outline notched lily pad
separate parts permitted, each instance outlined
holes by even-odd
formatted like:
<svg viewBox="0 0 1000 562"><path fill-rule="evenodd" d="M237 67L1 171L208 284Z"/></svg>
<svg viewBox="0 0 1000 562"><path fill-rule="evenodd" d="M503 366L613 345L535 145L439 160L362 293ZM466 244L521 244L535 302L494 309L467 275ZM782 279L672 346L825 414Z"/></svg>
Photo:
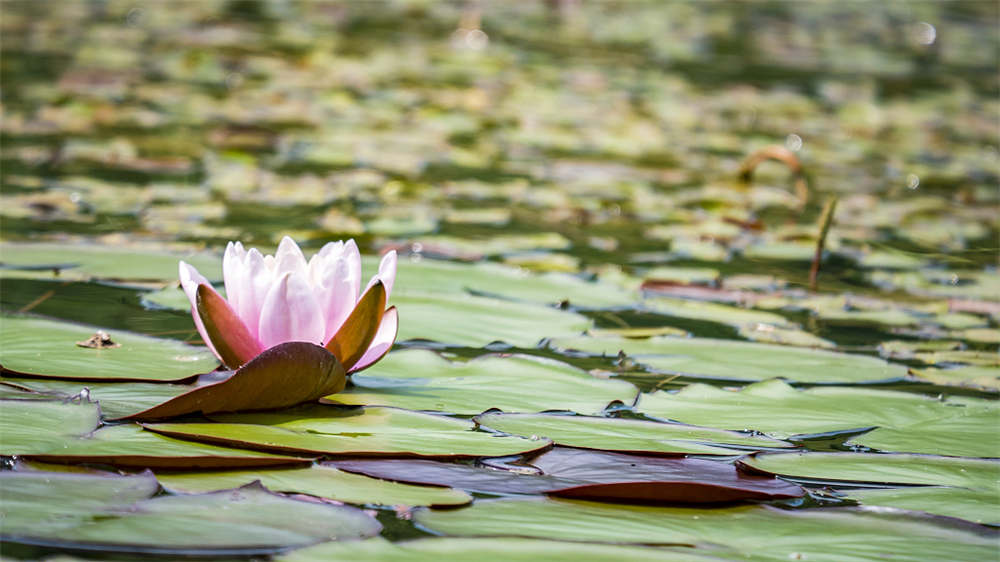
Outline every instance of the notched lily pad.
<svg viewBox="0 0 1000 562"><path fill-rule="evenodd" d="M637 362L663 372L691 377L744 381L757 381L777 377L781 377L791 381L821 383L853 383L901 379L906 376L906 368L876 358L815 349L809 349L717 339L660 337L643 340L577 337L552 340L551 346L560 350L577 350L613 356L621 350Z"/></svg>
<svg viewBox="0 0 1000 562"><path fill-rule="evenodd" d="M480 426L507 433L529 436L536 435L549 438L559 445L590 449L653 454L667 454L735 455L747 450L792 447L790 443L761 436L738 432L678 424L626 419L544 414L525 414L491 413L478 416L475 420ZM732 445L739 449L724 448Z"/></svg>
<svg viewBox="0 0 1000 562"><path fill-rule="evenodd" d="M338 392L346 386L346 375L343 367L336 357L325 349L307 342L287 342L268 349L238 369L228 379L196 388L151 408L129 416L125 419L142 420L162 419L198 412L209 414L213 413L271 409L292 406Z"/></svg>

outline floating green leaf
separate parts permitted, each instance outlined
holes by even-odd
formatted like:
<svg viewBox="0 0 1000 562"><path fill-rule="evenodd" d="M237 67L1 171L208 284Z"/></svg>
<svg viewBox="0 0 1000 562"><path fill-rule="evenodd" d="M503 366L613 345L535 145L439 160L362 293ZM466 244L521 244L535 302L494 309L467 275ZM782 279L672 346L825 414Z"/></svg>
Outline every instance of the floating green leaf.
<svg viewBox="0 0 1000 562"><path fill-rule="evenodd" d="M613 356L621 350L638 362L664 372L691 377L746 381L757 381L777 377L799 382L865 382L898 379L906 376L906 367L889 363L877 358L826 351L716 339L663 337L638 340L619 338L600 338L579 337L555 339L550 345L560 350L577 350Z"/></svg>
<svg viewBox="0 0 1000 562"><path fill-rule="evenodd" d="M861 482L883 484L917 484L937 486L950 486L1000 492L1000 462L991 460L902 454L836 453L763 453L741 459L740 463L756 471L796 478L849 482Z"/></svg>
<svg viewBox="0 0 1000 562"><path fill-rule="evenodd" d="M276 492L297 493L332 499L348 503L396 506L454 506L468 504L473 498L464 492L447 487L419 486L381 480L347 472L328 466L317 465L304 468L269 470L250 470L185 473L159 473L156 477L164 487L171 491L187 493L197 493L236 488L258 480L268 489Z"/></svg>
<svg viewBox="0 0 1000 562"><path fill-rule="evenodd" d="M627 452L731 455L740 453L739 449L728 449L714 445L730 445L742 448L772 448L791 447L789 443L759 436L736 432L671 423L663 423L626 419L538 414L484 414L474 419L482 426L498 431L526 436L536 435L552 439L556 444L577 447Z"/></svg>
<svg viewBox="0 0 1000 562"><path fill-rule="evenodd" d="M626 381L597 379L574 367L552 360L544 360L525 356L505 357L488 356L461 363L452 363L428 350L405 350L391 353L379 363L378 369L352 376L353 386L343 392L330 396L326 400L334 404L395 406L415 410L435 410L460 414L476 414L492 408L518 412L534 412L553 409L590 413L599 412L615 399L631 404L638 390Z"/></svg>
<svg viewBox="0 0 1000 562"><path fill-rule="evenodd" d="M3 494L4 536L6 541L99 550L113 549L119 552L238 555L259 554L336 539L357 539L376 535L382 528L372 517L354 508L294 500L268 492L258 485L202 495L149 497L156 491L156 482L152 475L129 477L65 473L5 472L0 475L0 490Z"/></svg>
<svg viewBox="0 0 1000 562"><path fill-rule="evenodd" d="M542 449L552 444L549 440L498 436L474 430L474 424L465 420L390 408L343 409L331 406L311 406L275 413L212 415L219 423L178 423L148 424L147 428L165 435L230 446L280 452L294 452L370 456L407 456L453 458L511 455Z"/></svg>
<svg viewBox="0 0 1000 562"><path fill-rule="evenodd" d="M510 536L598 542L658 544L705 544L723 548L725 558L750 557L771 560L839 558L913 560L970 558L975 559L992 556L995 549L995 538L991 532L980 528L913 516L906 513L875 513L849 509L836 510L818 509L783 510L765 506L751 506L711 509L611 505L569 500L508 500L478 501L468 509L443 511L419 510L414 517L418 523L434 532L458 536Z"/></svg>
<svg viewBox="0 0 1000 562"><path fill-rule="evenodd" d="M626 560L637 562L680 562L714 560L710 555L702 555L694 549L680 547L676 548L628 546L566 542L538 539L510 538L465 538L444 537L413 540L393 543L380 538L348 542L331 542L294 551L275 558L279 562L316 562L334 560L351 560L355 562L383 562L387 561L438 562L442 560L476 560L480 562L532 562L561 559L585 562L591 561Z"/></svg>
<svg viewBox="0 0 1000 562"><path fill-rule="evenodd" d="M60 440L24 456L44 462L77 464L82 463L101 464L132 469L141 469L153 467L174 469L227 468L274 466L302 466L310 464L308 459L224 447L202 443L171 438L144 430L136 424L103 427L87 437Z"/></svg>
<svg viewBox="0 0 1000 562"><path fill-rule="evenodd" d="M218 366L218 361L204 348L190 346L180 342L110 330L110 338L121 347L96 349L83 347L76 343L88 341L101 328L27 317L3 316L0 320L0 338L3 342L0 352L0 363L8 375L93 381L157 381L174 382L191 378L195 375L211 371Z"/></svg>
<svg viewBox="0 0 1000 562"><path fill-rule="evenodd" d="M112 281L171 281L177 278L178 260L185 260L211 279L221 279L221 259L203 252L190 252L166 253L161 251L138 249L125 249L105 246L34 243L5 243L0 276L25 276L61 279L96 279Z"/></svg>
<svg viewBox="0 0 1000 562"><path fill-rule="evenodd" d="M67 402L60 400L13 400L5 399L0 401L0 454L7 456L31 454L62 446L65 441L90 433L95 430L100 422L100 414L97 404L83 400L78 403Z"/></svg>
<svg viewBox="0 0 1000 562"><path fill-rule="evenodd" d="M641 395L636 409L648 415L696 425L736 430L758 430L779 438L800 434L809 434L869 428L873 426L903 428L926 421L951 419L992 410L994 406L992 402L980 399L955 398L942 401L910 393L849 387L819 387L800 391L779 380L770 380L750 385L739 391L730 391L703 384L690 385L673 394L663 391Z"/></svg>
<svg viewBox="0 0 1000 562"><path fill-rule="evenodd" d="M401 318L398 341L413 339L426 339L448 344L478 347L497 341L521 347L533 347L546 337L574 335L582 332L590 326L589 320L577 314L543 306L468 295L440 295L432 294L418 295L412 293L401 295L392 294L391 302L401 310Z"/></svg>
<svg viewBox="0 0 1000 562"><path fill-rule="evenodd" d="M863 489L851 490L846 493L847 497L859 501L864 505L879 506L927 512L933 514L965 519L976 523L994 525L1000 524L1000 509L997 505L997 492L947 487L911 487L909 488L875 489Z"/></svg>

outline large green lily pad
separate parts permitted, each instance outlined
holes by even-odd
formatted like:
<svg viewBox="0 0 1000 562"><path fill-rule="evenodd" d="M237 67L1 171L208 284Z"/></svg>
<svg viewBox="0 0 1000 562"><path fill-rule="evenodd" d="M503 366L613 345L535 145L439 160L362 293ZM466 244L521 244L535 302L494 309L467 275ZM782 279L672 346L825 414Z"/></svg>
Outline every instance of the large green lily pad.
<svg viewBox="0 0 1000 562"><path fill-rule="evenodd" d="M550 438L557 444L576 447L627 452L682 454L730 455L739 453L740 449L731 449L717 445L754 449L790 447L789 443L760 436L743 433L671 423L663 423L626 419L540 414L497 414L489 413L474 418L480 425L496 431L527 436L535 435Z"/></svg>
<svg viewBox="0 0 1000 562"><path fill-rule="evenodd" d="M995 406L992 401L970 398L934 399L916 394L854 387L819 387L800 391L779 380L770 380L750 385L739 391L726 390L703 384L690 385L675 393L663 391L641 395L636 409L648 415L696 425L735 430L756 430L781 439L798 434L813 434L875 427L902 428L934 420L938 423L959 422L962 416L978 414L992 410ZM979 431L951 445L955 447L984 446L980 441L984 433ZM992 451L994 437L987 440L986 446Z"/></svg>
<svg viewBox="0 0 1000 562"><path fill-rule="evenodd" d="M258 467L267 466L305 466L311 462L307 459L225 447L173 438L147 431L133 424L104 427L85 437L62 440L24 455L28 458L46 462L75 464L84 463L104 464L123 468L142 469L151 467L177 469Z"/></svg>
<svg viewBox="0 0 1000 562"><path fill-rule="evenodd" d="M66 546L85 549L143 553L259 554L336 539L357 539L376 535L382 527L372 517L357 509L320 503L293 500L269 492L258 485L202 495L149 497L156 491L156 482L152 475L129 477L65 473L29 472L5 472L0 475L0 489L3 493L4 539L12 542Z"/></svg>
<svg viewBox="0 0 1000 562"><path fill-rule="evenodd" d="M455 458L512 455L545 448L551 444L550 440L499 436L474 430L474 423L465 420L390 408L343 409L331 406L312 406L278 413L234 414L212 416L218 423L173 423L147 424L147 428L165 435L217 444L268 451L370 456L405 456Z"/></svg>
<svg viewBox="0 0 1000 562"><path fill-rule="evenodd" d="M546 410L566 410L587 413L599 412L615 399L631 404L638 390L627 381L598 379L579 369L563 363L524 356L504 357L488 356L461 363L453 363L428 350L405 350L390 353L374 369L352 376L353 386L343 392L329 396L326 401L337 404L394 406L415 410L434 410L462 414L476 414L491 408L517 412L536 412Z"/></svg>
<svg viewBox="0 0 1000 562"><path fill-rule="evenodd" d="M984 490L1000 491L1000 461L905 454L835 453L763 453L741 459L739 462L752 470L795 478L886 484L917 484L937 486L950 486Z"/></svg>
<svg viewBox="0 0 1000 562"><path fill-rule="evenodd" d="M95 430L100 422L100 413L97 405L85 400L78 403L67 402L60 400L6 400L0 400L0 454L8 456L29 454L48 450L61 446L68 440L85 435Z"/></svg>
<svg viewBox="0 0 1000 562"><path fill-rule="evenodd" d="M978 457L1000 457L1000 408L996 407L996 403L991 403L991 407L985 410L977 409L965 415L952 416L915 423L901 427L881 427L853 438L846 443L886 451Z"/></svg>
<svg viewBox="0 0 1000 562"><path fill-rule="evenodd" d="M221 258L204 252L186 252L168 253L156 250L118 248L106 246L35 243L5 243L0 276L29 276L35 278L86 280L91 279L126 282L169 281L177 279L178 261L183 260L197 268L206 278L218 280L222 278Z"/></svg>
<svg viewBox="0 0 1000 562"><path fill-rule="evenodd" d="M478 347L497 341L520 347L535 347L543 338L580 334L590 326L590 320L578 314L540 305L514 302L470 295L410 294L392 295L391 303L397 306L401 312L398 340L425 339L447 344Z"/></svg>
<svg viewBox="0 0 1000 562"><path fill-rule="evenodd" d="M3 342L0 352L0 363L5 371L18 376L95 381L152 381L175 382L211 371L218 366L218 360L205 348L192 346L173 340L167 340L119 331L109 330L111 339L121 347L99 348L80 347L76 342L86 342L102 328L27 317L3 316L0 320L0 338Z"/></svg>
<svg viewBox="0 0 1000 562"><path fill-rule="evenodd" d="M493 263L466 264L424 259L416 262L402 259L399 263L396 294L453 293L470 292L516 300L546 304L556 304L567 301L574 307L592 308L625 305L633 302L636 296L612 283L586 281L576 276L562 273L532 274L522 269Z"/></svg>
<svg viewBox="0 0 1000 562"><path fill-rule="evenodd" d="M922 487L879 489L855 489L846 493L848 498L859 501L864 505L879 506L927 512L933 514L965 519L976 523L994 525L1000 524L1000 508L997 501L997 492L948 487Z"/></svg>
<svg viewBox="0 0 1000 562"><path fill-rule="evenodd" d="M454 506L468 504L473 500L466 492L447 487L421 486L388 481L342 471L330 466L317 465L304 468L269 470L245 470L177 473L159 473L156 478L168 490L185 493L199 493L236 488L258 480L268 489L276 492L297 493L332 499L353 504L368 504L394 506Z"/></svg>
<svg viewBox="0 0 1000 562"><path fill-rule="evenodd" d="M415 516L415 521L434 532L458 536L512 536L584 541L622 543L704 545L733 551L726 558L735 556L769 560L805 559L810 560L873 559L890 557L895 560L960 559L979 559L991 556L995 550L995 535L986 529L912 516L906 513L874 513L850 509L819 509L783 510L765 506L752 506L712 509L610 505L578 501L525 499L481 501L466 509L445 511L419 510Z"/></svg>
<svg viewBox="0 0 1000 562"><path fill-rule="evenodd" d="M824 383L848 383L898 379L906 376L906 368L872 357L818 350L717 339L660 337L644 339L576 337L556 339L551 345L560 350L577 350L613 356L622 350L636 361L660 371L692 377L747 381L756 381L777 377L799 382Z"/></svg>
<svg viewBox="0 0 1000 562"><path fill-rule="evenodd" d="M625 560L637 562L698 562L717 559L689 548L648 547L566 542L538 539L512 538L472 538L443 537L419 539L394 543L380 538L348 542L331 542L290 552L274 559L279 562L323 562L333 560L350 560L354 562L383 562L396 561L419 562L439 562L443 560L476 560L480 562L537 562L541 560L564 560L604 562L608 560Z"/></svg>

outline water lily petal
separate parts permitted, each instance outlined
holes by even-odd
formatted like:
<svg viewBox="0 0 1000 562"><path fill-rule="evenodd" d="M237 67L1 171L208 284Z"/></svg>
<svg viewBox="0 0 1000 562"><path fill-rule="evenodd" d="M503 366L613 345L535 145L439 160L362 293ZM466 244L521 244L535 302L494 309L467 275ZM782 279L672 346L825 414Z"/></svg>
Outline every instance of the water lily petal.
<svg viewBox="0 0 1000 562"><path fill-rule="evenodd" d="M350 368L350 372L357 372L366 368L377 362L392 348L398 333L398 315L396 307L391 307L385 311L381 323L369 348L359 360Z"/></svg>
<svg viewBox="0 0 1000 562"><path fill-rule="evenodd" d="M380 262L378 276L382 281L385 286L387 299L389 298L395 280L397 269L397 254L395 250L391 250L384 256Z"/></svg>
<svg viewBox="0 0 1000 562"><path fill-rule="evenodd" d="M217 355L228 368L236 369L254 358L263 350L257 339L250 334L248 329L226 301L209 284L199 284L196 293L196 308L205 330L205 334L212 345Z"/></svg>
<svg viewBox="0 0 1000 562"><path fill-rule="evenodd" d="M329 341L340 328L356 306L355 297L351 295L352 288L349 266L346 260L342 259L325 263L327 271L320 273L319 282L315 285L317 289L317 296L320 301L324 316L325 326L324 341Z"/></svg>
<svg viewBox="0 0 1000 562"><path fill-rule="evenodd" d="M378 330L385 312L385 289L381 281L376 281L374 285L363 294L357 305L334 336L326 343L325 347L338 358L347 370L351 369L365 353L371 344Z"/></svg>
<svg viewBox="0 0 1000 562"><path fill-rule="evenodd" d="M288 341L304 341L312 343L321 343L324 333L324 322L319 302L302 274L285 272L266 294L260 316L258 335L261 344L266 348Z"/></svg>
<svg viewBox="0 0 1000 562"><path fill-rule="evenodd" d="M361 255L356 243L352 238L345 242L343 257L347 266L347 273L350 287L349 294L354 301L358 303L361 284L362 268Z"/></svg>
<svg viewBox="0 0 1000 562"><path fill-rule="evenodd" d="M221 358L218 352L213 345L208 335L205 327L197 311L197 292L199 284L210 285L207 279L198 272L197 269L183 261L179 261L179 277L182 288L188 298L191 305L191 312L196 327L203 340L207 346L217 357Z"/></svg>
<svg viewBox="0 0 1000 562"><path fill-rule="evenodd" d="M275 255L275 274L280 276L281 274L291 272L305 276L307 273L307 263L301 249L290 237L284 236L281 241Z"/></svg>
<svg viewBox="0 0 1000 562"><path fill-rule="evenodd" d="M239 305L242 293L240 285L240 280L244 275L244 265L246 257L246 252L243 246L240 242L228 242L223 258L223 278L225 286L227 300L234 310L239 310Z"/></svg>
<svg viewBox="0 0 1000 562"><path fill-rule="evenodd" d="M266 266L264 258L256 248L252 248L246 254L240 276L235 281L236 290L239 295L239 300L235 303L230 299L231 305L253 336L259 339L259 324L261 311L267 294L273 283L274 273Z"/></svg>

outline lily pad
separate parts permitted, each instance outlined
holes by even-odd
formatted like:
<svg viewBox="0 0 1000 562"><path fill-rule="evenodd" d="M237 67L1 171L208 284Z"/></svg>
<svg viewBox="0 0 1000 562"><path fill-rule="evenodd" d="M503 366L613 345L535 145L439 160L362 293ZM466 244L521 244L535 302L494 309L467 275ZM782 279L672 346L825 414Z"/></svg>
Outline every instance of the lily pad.
<svg viewBox="0 0 1000 562"><path fill-rule="evenodd" d="M392 303L402 310L398 341L417 339L433 340L442 343L472 347L479 347L498 341L521 347L535 347L543 338L578 334L590 327L590 320L578 314L543 306L468 295L442 295L432 294L418 295L411 293L392 296Z"/></svg>
<svg viewBox="0 0 1000 562"><path fill-rule="evenodd" d="M156 491L156 482L152 475L128 477L64 473L23 472L0 473L0 489L3 493L4 541L119 552L148 553L239 555L263 554L294 546L304 546L327 540L363 538L376 535L382 527L372 517L355 508L294 500L271 493L257 485L203 495L149 497Z"/></svg>
<svg viewBox="0 0 1000 562"><path fill-rule="evenodd" d="M964 415L951 416L914 423L901 427L881 427L851 439L847 444L856 445L884 451L994 458L1000 457L1000 434L997 430L1000 425L1000 410L994 401L988 409L977 408Z"/></svg>
<svg viewBox="0 0 1000 562"><path fill-rule="evenodd" d="M853 509L815 509L783 510L765 506L746 506L710 509L613 505L560 499L506 499L476 502L472 507L459 510L418 510L413 519L433 532L457 536L493 536L530 537L595 542L658 544L704 544L731 551L725 557L750 557L769 560L812 559L874 559L890 557L895 560L960 559L979 559L991 556L995 550L995 537L992 532L977 526L948 521L938 521L901 512L884 513Z"/></svg>
<svg viewBox="0 0 1000 562"><path fill-rule="evenodd" d="M911 370L912 375L918 379L941 385L966 387L992 391L1000 391L1000 368L984 366L964 366L949 369L933 368L915 369Z"/></svg>
<svg viewBox="0 0 1000 562"><path fill-rule="evenodd" d="M388 561L435 562L442 560L476 560L480 562L536 562L540 560L566 560L603 562L609 560L627 560L637 562L678 562L716 560L710 555L700 555L694 549L679 547L675 548L630 546L567 542L537 539L511 538L467 538L441 537L405 541L393 543L381 538L347 542L331 542L293 551L274 559L279 562L323 562L331 560L350 560L354 562L384 562Z"/></svg>
<svg viewBox="0 0 1000 562"><path fill-rule="evenodd" d="M198 387L141 412L128 416L129 419L144 420L162 419L200 412L205 414L286 407L317 399L342 390L347 382L344 368L334 355L323 348L307 342L286 342L266 350L235 371L232 376L222 381Z"/></svg>
<svg viewBox="0 0 1000 562"><path fill-rule="evenodd" d="M84 280L95 279L109 281L171 281L177 278L177 264L180 259L193 265L210 279L222 279L221 259L203 252L186 252L168 253L154 250L119 248L105 246L34 243L5 243L0 276L24 276L63 279Z"/></svg>
<svg viewBox="0 0 1000 562"><path fill-rule="evenodd" d="M850 490L847 494L848 498L859 501L864 505L887 507L926 512L933 514L965 519L976 523L994 525L1000 524L1000 509L997 504L997 492L947 487L913 487L907 488Z"/></svg>
<svg viewBox="0 0 1000 562"><path fill-rule="evenodd" d="M151 381L174 382L191 379L197 374L211 371L219 365L213 355L204 348L195 347L173 340L167 340L118 331L110 331L111 340L121 346L101 349L82 347L76 343L88 341L101 328L27 317L3 316L0 320L0 338L3 342L0 352L0 361L5 375L89 381Z"/></svg>
<svg viewBox="0 0 1000 562"><path fill-rule="evenodd" d="M577 350L606 355L614 355L622 351L638 362L663 372L697 378L708 378L741 381L757 381L781 376L789 381L819 383L837 382L841 383L879 381L905 378L906 367L889 363L877 358L818 350L717 339L660 337L643 340L577 337L555 339L550 346L562 350Z"/></svg>
<svg viewBox="0 0 1000 562"><path fill-rule="evenodd" d="M147 428L165 435L205 442L268 451L314 453L339 455L459 458L512 455L542 449L552 445L550 440L500 436L475 431L473 422L448 417L389 408L348 409L317 405L276 413L212 415L219 423L176 423L148 424Z"/></svg>
<svg viewBox="0 0 1000 562"><path fill-rule="evenodd" d="M496 431L527 436L535 435L549 438L559 445L583 448L627 452L674 454L696 454L727 455L738 454L740 450L721 447L715 445L734 446L746 449L775 448L790 447L790 443L750 434L678 424L625 419L539 414L490 414L479 415L474 420L482 426Z"/></svg>
<svg viewBox="0 0 1000 562"><path fill-rule="evenodd" d="M257 481L273 492L298 493L337 500L345 503L396 506L456 506L470 503L473 499L467 493L448 487L418 486L380 480L339 470L330 466L317 465L304 468L269 470L248 470L187 473L157 473L157 479L168 490L184 493L198 493L235 488Z"/></svg>
<svg viewBox="0 0 1000 562"><path fill-rule="evenodd" d="M970 398L938 400L910 393L847 387L820 387L800 391L779 380L770 380L750 385L739 391L730 391L703 384L690 385L673 394L663 391L641 395L636 409L648 415L698 425L735 430L758 430L780 439L799 434L812 434L880 427L901 428L932 420L947 420L990 410L994 407L991 401ZM979 434L968 438L968 443L979 439Z"/></svg>
<svg viewBox="0 0 1000 562"><path fill-rule="evenodd" d="M67 402L60 400L5 400L0 400L0 454L8 456L30 454L61 446L67 440L90 433L100 424L100 412L97 404L84 401L80 403Z"/></svg>
<svg viewBox="0 0 1000 562"><path fill-rule="evenodd" d="M765 324L784 327L795 327L786 318L776 313L710 302L658 297L643 300L644 307L663 315L678 318L716 323L731 326L738 328L747 325Z"/></svg>
<svg viewBox="0 0 1000 562"><path fill-rule="evenodd" d="M762 479L740 473L728 462L681 458L662 458L557 447L519 465L509 465L514 475L488 468L479 468L441 463L385 460L353 460L334 462L336 466L350 471L393 480L443 485L457 479L452 485L482 492L527 494L543 492L552 495L616 502L663 502L696 504L799 497L805 493L799 487L777 479ZM522 473L533 468L538 474Z"/></svg>
<svg viewBox="0 0 1000 562"><path fill-rule="evenodd" d="M150 408L186 392L194 388L188 385L161 383L116 382L99 382L28 378L5 378L0 378L0 382L31 390L41 394L67 398L79 396L86 396L92 401L97 403L103 416L110 419L123 418Z"/></svg>
<svg viewBox="0 0 1000 562"><path fill-rule="evenodd" d="M950 486L973 489L1000 491L1000 462L991 460L958 458L924 455L852 453L763 453L741 459L739 463L755 471L794 478L826 480L830 481L875 483L884 485L901 484L916 484L936 486Z"/></svg>
<svg viewBox="0 0 1000 562"><path fill-rule="evenodd" d="M565 489L553 490L550 494L564 497L618 501L688 503L693 504L757 500L787 499L804 495L802 488L779 479L759 479L739 472L729 462L682 458L662 458L558 447L531 460L530 464L546 474L580 481L578 485Z"/></svg>
<svg viewBox="0 0 1000 562"><path fill-rule="evenodd" d="M405 350L391 353L380 362L376 370L352 376L353 386L338 394L327 397L325 401L336 404L393 406L415 410L434 410L462 414L476 414L491 408L498 408L506 411L531 412L554 409L591 413L599 412L614 400L632 403L638 390L626 381L598 379L572 366L555 361L522 356L506 357L488 356L461 363L453 363L428 350Z"/></svg>
<svg viewBox="0 0 1000 562"><path fill-rule="evenodd" d="M104 427L85 437L66 439L23 455L27 458L49 463L66 463L71 464L90 463L133 469L158 468L181 469L259 467L269 466L305 466L312 462L307 459L225 447L171 438L144 430L136 425L128 424Z"/></svg>

